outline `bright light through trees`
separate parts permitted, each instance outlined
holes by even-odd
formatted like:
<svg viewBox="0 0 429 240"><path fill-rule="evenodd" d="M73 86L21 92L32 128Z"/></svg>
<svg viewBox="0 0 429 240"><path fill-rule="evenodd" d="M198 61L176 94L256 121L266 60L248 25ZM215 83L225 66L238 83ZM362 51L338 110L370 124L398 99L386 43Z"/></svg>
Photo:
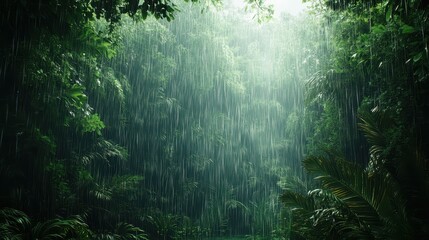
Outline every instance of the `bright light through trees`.
<svg viewBox="0 0 429 240"><path fill-rule="evenodd" d="M293 15L298 15L303 12L308 4L303 3L302 0L267 0L266 3L268 4L272 4L274 5L275 15L278 15L282 13L282 12L286 12Z"/></svg>

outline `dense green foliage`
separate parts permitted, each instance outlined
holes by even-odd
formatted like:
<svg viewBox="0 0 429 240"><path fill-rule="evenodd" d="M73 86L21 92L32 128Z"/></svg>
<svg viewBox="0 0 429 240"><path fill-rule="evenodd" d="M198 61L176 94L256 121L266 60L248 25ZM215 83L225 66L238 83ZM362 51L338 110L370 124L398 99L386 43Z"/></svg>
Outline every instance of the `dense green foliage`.
<svg viewBox="0 0 429 240"><path fill-rule="evenodd" d="M426 239L429 234L428 188L429 121L423 114L428 111L428 9L424 1L377 0L373 1L311 1L313 14L304 18L284 14L261 25L249 20L252 16L260 22L273 18L272 6L266 6L264 0L244 0L250 15L234 9L234 2L213 0L199 1L201 7L170 0L15 1L7 0L0 4L0 113L0 239L198 239L239 235L250 239ZM216 11L223 3L224 10Z"/></svg>
<svg viewBox="0 0 429 240"><path fill-rule="evenodd" d="M428 111L428 73L427 35L429 30L427 5L422 1L327 1L313 6L331 26L325 36L330 40L326 44L327 58L321 60L321 67L308 82L308 106L310 121L315 122L310 138L309 156L303 161L304 169L318 181L315 190L305 192L288 189L280 198L288 206L293 206L292 237L299 239L425 239L429 235L428 208L425 204L428 200L428 119L423 114ZM361 151L367 149L364 136L369 146L369 152ZM316 143L321 143L319 148L314 148ZM356 134L360 130L364 134Z"/></svg>
<svg viewBox="0 0 429 240"><path fill-rule="evenodd" d="M251 152L253 139L249 140L248 132L236 132L243 125L250 126L240 104L246 96L240 74L244 67L239 66L227 39L215 38L222 28L210 31L197 20L185 18L175 25L154 19L161 18L171 20L180 3L162 1L4 1L1 8L1 50L2 54L1 101L0 177L3 236L8 239L54 238L107 239L122 237L140 239L200 238L206 236L251 232L268 236L276 223L276 217L267 222L263 221L267 214L276 215L279 205L270 203L278 196L273 192L268 200L261 188L263 171L255 169L263 164L254 165L260 152L267 151L266 144ZM268 18L271 10L263 5L263 1L246 1L249 7L257 10L258 21ZM199 66L194 56L201 56L202 62L209 47L211 63ZM199 9L187 9L186 5L180 6L197 19L202 16ZM208 13L204 18L214 26L222 19ZM227 178L219 183L214 173L224 171ZM249 113L261 105L245 106ZM252 232L250 226L253 221L260 221ZM241 147L243 151L235 153L231 150ZM147 19L142 23L135 24L137 19ZM234 221L245 217L247 222ZM190 97L182 92L192 92ZM235 164L232 158L240 158ZM276 188L274 179L271 187Z"/></svg>

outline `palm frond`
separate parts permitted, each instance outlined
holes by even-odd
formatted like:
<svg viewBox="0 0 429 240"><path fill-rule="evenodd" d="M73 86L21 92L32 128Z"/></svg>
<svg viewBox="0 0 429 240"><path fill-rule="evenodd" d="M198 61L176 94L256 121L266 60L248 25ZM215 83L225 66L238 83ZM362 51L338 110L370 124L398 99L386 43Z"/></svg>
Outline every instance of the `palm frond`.
<svg viewBox="0 0 429 240"><path fill-rule="evenodd" d="M34 239L44 239L48 240L53 239L66 239L70 235L78 235L80 239L88 239L91 233L90 233L88 225L84 222L82 218L77 216L67 219L57 218L42 222L37 223L32 229L31 234Z"/></svg>
<svg viewBox="0 0 429 240"><path fill-rule="evenodd" d="M121 237L117 239L136 240L148 240L148 235L140 228L128 223L127 223L122 222L118 223L115 230L115 234L119 236Z"/></svg>
<svg viewBox="0 0 429 240"><path fill-rule="evenodd" d="M368 111L361 111L359 114L359 118L361 122L357 124L363 132L369 144L371 145L370 150L370 155L371 159L374 163L372 164L381 165L381 161L387 161L386 157L386 152L389 148L389 143L386 136L386 131L394 125L393 119L389 117L389 114L385 112L381 112L377 107L370 112Z"/></svg>
<svg viewBox="0 0 429 240"><path fill-rule="evenodd" d="M371 227L377 233L384 234L386 225L391 225L391 236L395 236L395 232L400 232L401 234L408 233L408 225L404 209L404 205L402 198L398 195L399 189L395 189L395 185L391 177L387 174L375 174L369 177L362 167L338 158L308 157L303 162L307 171L319 175L315 178L322 181L323 187L329 190L340 200L363 222ZM392 225L388 223L391 221Z"/></svg>
<svg viewBox="0 0 429 240"><path fill-rule="evenodd" d="M30 219L24 212L11 208L0 209L0 233L1 239L27 239L27 237L34 239L44 239L48 240L53 239L89 239L91 232L89 227L81 216L72 216L66 219L58 218L53 219L43 222L39 222L34 225L33 226Z"/></svg>
<svg viewBox="0 0 429 240"><path fill-rule="evenodd" d="M96 183L94 183L94 189L93 189L90 191L89 192L95 199L105 201L110 201L112 198L112 191L111 186L108 185L103 183L102 184Z"/></svg>
<svg viewBox="0 0 429 240"><path fill-rule="evenodd" d="M406 200L396 203L398 212L403 212L404 216L407 209L414 228L427 229L428 222L427 217L429 211L427 207L427 203L429 199L429 184L427 170L427 159L422 155L423 151L415 132L420 130L407 127L396 123L393 118L393 113L375 108L370 111L361 111L359 117L361 121L359 125L371 145L370 151L371 157L367 170L371 173L377 172L388 176L395 180L391 182L395 189L400 189L402 194ZM421 229L417 232L424 232Z"/></svg>
<svg viewBox="0 0 429 240"><path fill-rule="evenodd" d="M23 212L15 209L9 208L5 208L0 210L0 236L4 236L7 239L21 239L23 233L31 229L31 222L29 217Z"/></svg>
<svg viewBox="0 0 429 240"><path fill-rule="evenodd" d="M115 235L110 233L97 233L92 235L92 239L97 240L116 240Z"/></svg>
<svg viewBox="0 0 429 240"><path fill-rule="evenodd" d="M314 228L313 224L314 222L312 218L313 214L316 209L316 206L313 198L308 196L309 195L299 193L289 189L286 189L280 197L280 200L286 207L291 208L289 216L290 226L290 233L294 236L298 236L304 239L315 239L313 236L313 232Z"/></svg>
<svg viewBox="0 0 429 240"><path fill-rule="evenodd" d="M300 235L307 239L329 239L348 239L361 235L362 230L356 222L351 223L355 218L354 216L350 216L347 211L344 211L344 208L338 199L330 193L321 189L316 189L311 191L310 191L305 195L288 190L283 193L280 199L285 205L292 208L292 218L294 219L291 231L295 234Z"/></svg>
<svg viewBox="0 0 429 240"><path fill-rule="evenodd" d="M358 222L353 219L348 219L346 218L336 222L333 227L338 236L342 236L341 237L337 239L375 239L374 235L371 231L371 229L364 225Z"/></svg>
<svg viewBox="0 0 429 240"><path fill-rule="evenodd" d="M111 165L112 161L123 162L127 160L128 154L127 150L123 147L108 140L100 139L92 146L90 151L82 155L78 155L78 156L84 164L90 164L88 163L99 161L104 164Z"/></svg>
<svg viewBox="0 0 429 240"><path fill-rule="evenodd" d="M281 196L280 197L281 202L283 202L286 206L291 207L299 208L309 212L311 212L317 209L315 203L314 198L295 192L291 190L285 190Z"/></svg>

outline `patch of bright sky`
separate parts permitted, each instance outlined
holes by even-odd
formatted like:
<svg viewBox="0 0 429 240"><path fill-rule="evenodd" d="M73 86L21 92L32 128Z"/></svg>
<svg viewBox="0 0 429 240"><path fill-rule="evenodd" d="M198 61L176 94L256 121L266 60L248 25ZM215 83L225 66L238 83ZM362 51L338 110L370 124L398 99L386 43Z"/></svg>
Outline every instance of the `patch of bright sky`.
<svg viewBox="0 0 429 240"><path fill-rule="evenodd" d="M285 12L294 16L297 16L305 11L305 9L310 5L307 3L303 3L302 0L265 0L265 4L268 5L272 4L274 7L274 12L275 12L274 16L280 16ZM224 2L228 2L232 4L232 6L233 6L240 9L244 9L245 3L244 5L244 0L224 0Z"/></svg>
<svg viewBox="0 0 429 240"><path fill-rule="evenodd" d="M286 12L292 15L296 16L303 12L306 8L308 4L303 3L302 0L266 0L267 5L268 4L273 4L274 6L275 15L279 15L283 12Z"/></svg>

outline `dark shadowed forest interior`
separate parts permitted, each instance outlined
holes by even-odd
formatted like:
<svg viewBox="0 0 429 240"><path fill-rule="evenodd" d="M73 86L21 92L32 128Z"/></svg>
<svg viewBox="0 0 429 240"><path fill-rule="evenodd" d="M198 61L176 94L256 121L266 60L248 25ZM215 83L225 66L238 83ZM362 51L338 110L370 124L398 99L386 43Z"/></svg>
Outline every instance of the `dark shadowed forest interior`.
<svg viewBox="0 0 429 240"><path fill-rule="evenodd" d="M228 240L374 239L401 240L429 239L429 3L423 0L272 0L0 0L0 240L50 240L65 239L88 240L139 240L205 239Z"/></svg>

